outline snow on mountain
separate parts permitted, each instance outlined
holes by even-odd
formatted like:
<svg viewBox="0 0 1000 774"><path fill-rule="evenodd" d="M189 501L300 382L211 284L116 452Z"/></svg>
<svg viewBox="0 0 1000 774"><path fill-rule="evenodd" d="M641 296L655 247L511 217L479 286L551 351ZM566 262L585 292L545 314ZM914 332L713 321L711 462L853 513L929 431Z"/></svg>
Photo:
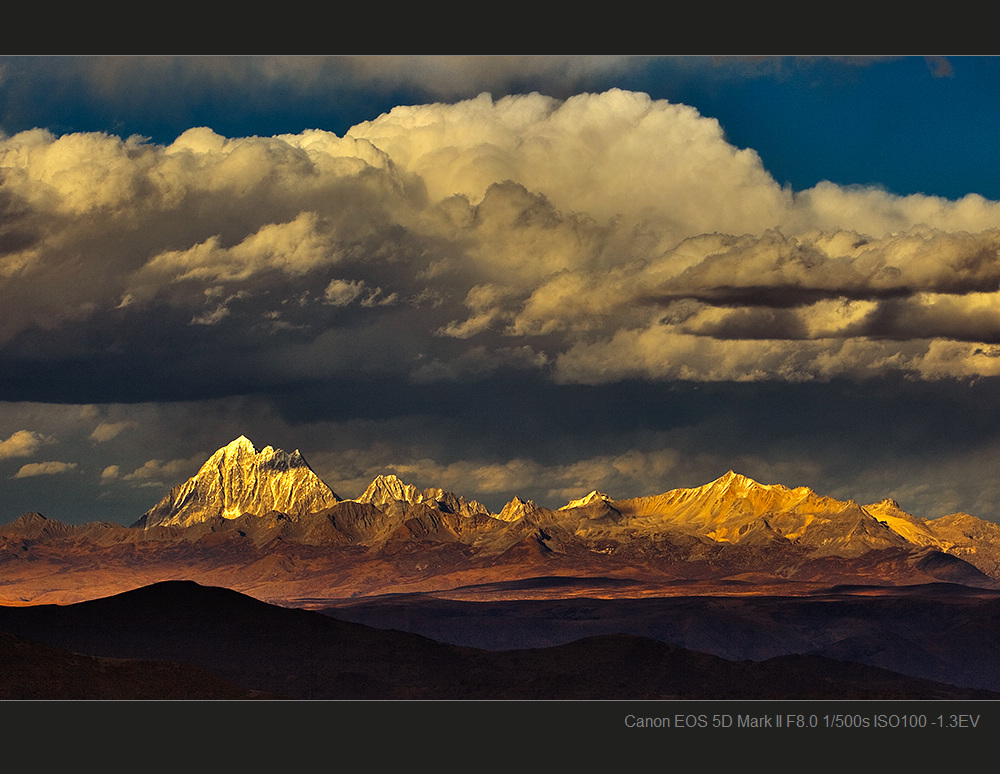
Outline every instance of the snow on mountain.
<svg viewBox="0 0 1000 774"><path fill-rule="evenodd" d="M416 486L404 482L393 474L377 476L362 495L354 500L360 503L368 503L380 508L398 510L401 506L423 504L442 511L469 517L477 515L484 516L492 515L486 507L474 500L470 500L439 488L428 488L420 491Z"/></svg>
<svg viewBox="0 0 1000 774"><path fill-rule="evenodd" d="M622 544L666 534L682 534L711 545L794 547L814 557L855 557L883 549L930 550L957 555L996 577L1000 574L1000 526L965 515L932 520L913 517L890 499L866 506L817 494L810 488L761 483L732 471L700 487L673 489L658 495L617 500L597 490L554 511L515 497L496 515L479 503L434 487L422 490L392 474L378 475L359 498L343 501L311 469L298 451L288 453L268 446L258 451L244 435L214 453L193 477L173 489L134 524L138 527L171 526L187 527L220 518L233 519L281 514L297 522L314 513L323 521L308 521L316 535L332 531L349 541L378 544L414 519L423 524L423 533L475 546L482 537L509 533L512 538L539 525L585 540L598 539ZM23 529L41 530L34 522Z"/></svg>
<svg viewBox="0 0 1000 774"><path fill-rule="evenodd" d="M531 500L524 501L519 497L515 496L512 500L507 503L501 511L495 518L501 521L508 522L513 522L522 519L525 515L538 510L538 506Z"/></svg>
<svg viewBox="0 0 1000 774"><path fill-rule="evenodd" d="M356 498L356 502L369 503L376 506L384 506L397 501L412 504L422 502L424 498L422 493L413 485L405 483L394 474L377 476L360 497Z"/></svg>
<svg viewBox="0 0 1000 774"><path fill-rule="evenodd" d="M250 440L242 435L213 454L193 477L172 489L164 498L140 518L135 526L188 526L219 517L234 519L246 514L259 516L272 512L298 516L318 511L333 505L341 499L314 473L298 450L289 453L267 446L258 452Z"/></svg>
<svg viewBox="0 0 1000 774"><path fill-rule="evenodd" d="M582 498L570 501L569 503L559 508L559 510L566 510L574 508L583 507L594 502L602 501L608 503L614 502L612 498L605 494L596 490L592 490L589 494Z"/></svg>
<svg viewBox="0 0 1000 774"><path fill-rule="evenodd" d="M782 485L762 484L730 470L718 479L700 487L674 489L658 495L615 501L615 506L637 526L652 526L668 522L671 526L701 533L717 541L736 542L739 538L739 530L747 524L763 517L779 519L781 523L774 525L776 529L784 529L783 536L792 539L798 537L814 521L825 514L839 513L857 504L818 495L807 487L788 488Z"/></svg>

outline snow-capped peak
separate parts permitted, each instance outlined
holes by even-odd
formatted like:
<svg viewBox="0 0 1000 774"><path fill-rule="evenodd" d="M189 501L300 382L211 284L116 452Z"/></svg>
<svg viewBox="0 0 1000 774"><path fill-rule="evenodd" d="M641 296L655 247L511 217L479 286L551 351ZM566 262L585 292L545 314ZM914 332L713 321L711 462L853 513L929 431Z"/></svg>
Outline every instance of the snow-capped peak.
<svg viewBox="0 0 1000 774"><path fill-rule="evenodd" d="M423 495L415 486L405 483L394 474L379 474L356 501L369 503L376 505L384 505L391 501L400 501L415 504L423 501Z"/></svg>
<svg viewBox="0 0 1000 774"><path fill-rule="evenodd" d="M241 436L215 452L192 478L175 488L137 522L146 527L158 525L189 525L218 517L235 518L245 514L260 515L274 511L296 516L329 507L341 500L311 469L298 451L291 454L267 445L259 453L247 436Z"/></svg>
<svg viewBox="0 0 1000 774"><path fill-rule="evenodd" d="M558 510L567 510L573 508L585 506L594 502L601 501L610 503L614 501L610 496L597 490L593 490L583 498L571 501Z"/></svg>

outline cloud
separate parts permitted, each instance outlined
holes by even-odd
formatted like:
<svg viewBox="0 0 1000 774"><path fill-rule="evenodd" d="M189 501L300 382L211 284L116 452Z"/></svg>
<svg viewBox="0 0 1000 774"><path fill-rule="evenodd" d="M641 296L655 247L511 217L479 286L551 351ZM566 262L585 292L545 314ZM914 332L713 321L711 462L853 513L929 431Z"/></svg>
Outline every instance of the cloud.
<svg viewBox="0 0 1000 774"><path fill-rule="evenodd" d="M644 328L618 331L609 338L575 344L555 359L554 379L562 383L600 384L629 379L650 379L660 381L728 382L781 381L794 383L843 377L863 379L899 372L923 371L919 363L928 346L926 342L889 342L864 338L815 340L762 339L758 338L720 339L686 333L672 325L654 325Z"/></svg>
<svg viewBox="0 0 1000 774"><path fill-rule="evenodd" d="M474 346L464 350L457 356L448 360L435 359L428 363L421 363L411 373L412 380L418 384L457 380L476 380L489 377L500 371L536 370L543 368L548 364L548 357L543 353L535 351L532 347L525 345L496 348L487 348L483 346Z"/></svg>
<svg viewBox="0 0 1000 774"><path fill-rule="evenodd" d="M152 459L146 461L143 465L129 473L121 476L121 480L128 482L135 486L142 487L157 487L174 486L194 474L206 458L201 456L189 458L168 460ZM113 466L116 478L120 472L120 466Z"/></svg>
<svg viewBox="0 0 1000 774"><path fill-rule="evenodd" d="M5 440L0 441L0 460L30 456L36 453L43 445L53 442L51 438L35 431L21 430L15 432Z"/></svg>
<svg viewBox="0 0 1000 774"><path fill-rule="evenodd" d="M8 96L4 121L24 121L45 114L43 109L53 104L65 106L60 116L81 105L100 116L167 121L179 112L196 113L207 103L233 108L233 112L270 115L278 102L284 111L294 113L307 105L336 115L342 101L357 101L359 89L370 98L414 91L422 99L454 99L473 96L483 89L505 91L518 88L525 82L542 83L564 96L653 61L650 57L557 55L367 55L179 56L100 56L86 57L2 57L0 63Z"/></svg>
<svg viewBox="0 0 1000 774"><path fill-rule="evenodd" d="M102 133L75 133L57 137L47 130L35 129L20 133L6 140L0 147L0 160L9 176L5 183L27 205L50 208L56 213L69 217L104 212L117 212L134 200L141 200L140 191L153 156L137 137L126 140Z"/></svg>
<svg viewBox="0 0 1000 774"><path fill-rule="evenodd" d="M333 279L323 292L323 298L325 302L334 306L347 306L358 298L364 291L365 285L363 281L351 281L340 279Z"/></svg>
<svg viewBox="0 0 1000 774"><path fill-rule="evenodd" d="M232 247L223 248L217 235L186 250L164 252L152 258L143 269L144 273L158 274L172 282L192 281L202 283L213 283L245 281L255 274L266 271L279 271L294 275L303 274L318 266L335 262L329 255L321 237L316 232L316 215L305 211L289 223L265 225Z"/></svg>
<svg viewBox="0 0 1000 774"><path fill-rule="evenodd" d="M48 462L29 463L22 466L12 478L15 479L20 479L46 475L56 475L68 472L76 469L78 463L70 463L55 461L46 461Z"/></svg>
<svg viewBox="0 0 1000 774"><path fill-rule="evenodd" d="M524 494L528 486L545 498L539 505L558 507L573 498L583 496L596 488L608 492L619 492L621 497L637 496L636 486L645 494L654 494L667 489L666 484L658 484L664 489L657 489L657 481L664 482L680 463L681 455L674 449L666 448L653 451L630 450L616 455L601 455L564 464L542 463L528 457L518 457L502 462L469 459L445 463L426 458L403 464L388 464L388 468L405 480L421 482L421 486L437 486L454 491L472 490L482 497L520 492Z"/></svg>
<svg viewBox="0 0 1000 774"><path fill-rule="evenodd" d="M574 88L589 78L620 73L648 60L642 57L614 55L579 56L551 55L517 55L495 56L461 55L416 56L412 55L350 57L345 62L358 79L387 87L398 87L405 84L438 98L450 98L467 95L474 90L506 91L519 82L540 79L562 91Z"/></svg>
<svg viewBox="0 0 1000 774"><path fill-rule="evenodd" d="M973 234L965 232L950 233L920 228L876 238L849 231L826 232L793 238L769 229L761 235L737 237L661 283L656 291L664 296L692 297L724 303L759 299L762 304L795 306L816 297L878 298L924 291L959 293L996 290L1000 283L1000 231L992 229Z"/></svg>
<svg viewBox="0 0 1000 774"><path fill-rule="evenodd" d="M1000 288L1000 205L971 194L958 200L823 183L799 192L777 184L754 151L731 145L718 122L689 107L633 92L614 90L559 99L535 93L494 99L487 94L456 102L401 106L340 135L318 130L267 137L225 137L208 127L191 128L166 145L97 133L22 132L0 140L0 302L0 362L5 370L6 397L44 394L79 402L241 394L364 372L427 384L533 372L563 383L595 384L622 379L732 381L861 378L896 373L927 379L991 375L999 322L992 305ZM299 65L275 61L276 80ZM523 67L568 67L553 60Z"/></svg>
<svg viewBox="0 0 1000 774"><path fill-rule="evenodd" d="M91 440L101 443L112 440L125 431L133 429L137 426L131 421L121 421L119 422L103 422L94 429L90 436Z"/></svg>
<svg viewBox="0 0 1000 774"><path fill-rule="evenodd" d="M456 104L397 108L379 118L351 128L350 135L368 140L391 156L395 164L420 176L434 200L460 194L478 202L493 183L510 180L546 197L558 210L587 213L602 219L621 216L631 222L653 221L673 240L715 229L741 233L773 218L773 213L788 206L788 194L768 176L756 152L736 149L725 141L720 124L687 106L653 100L644 94L614 90L601 94L583 94L561 101L537 94L494 100L487 94Z"/></svg>

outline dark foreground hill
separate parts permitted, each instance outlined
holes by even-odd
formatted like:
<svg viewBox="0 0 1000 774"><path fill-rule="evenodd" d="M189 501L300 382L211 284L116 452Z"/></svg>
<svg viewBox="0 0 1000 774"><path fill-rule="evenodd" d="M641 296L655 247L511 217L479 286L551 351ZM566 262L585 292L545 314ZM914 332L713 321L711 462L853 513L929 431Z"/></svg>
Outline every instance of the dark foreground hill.
<svg viewBox="0 0 1000 774"><path fill-rule="evenodd" d="M730 583L706 594L696 583L669 596L628 594L628 585L621 580L559 577L469 586L445 592L346 599L313 607L339 619L386 629L397 628L456 645L498 650L550 647L597 635L620 633L657 640L733 661L762 661L779 656L811 653L955 685L1000 691L1000 592L948 584L932 584L901 587L831 587L792 595L779 589L761 595L753 584Z"/></svg>
<svg viewBox="0 0 1000 774"><path fill-rule="evenodd" d="M0 632L0 699L99 700L161 700L180 699L193 700L220 699L224 700L268 698L266 694L244 688L197 667L166 661L101 658L85 655L43 645Z"/></svg>
<svg viewBox="0 0 1000 774"><path fill-rule="evenodd" d="M86 684L97 670L121 670L106 681L94 680L94 695L76 698L135 698L123 686L147 678L150 661L188 676L194 668L211 674L219 693L182 695L183 679L164 698L250 698L257 691L284 698L309 699L831 699L997 699L1000 694L955 687L818 656L783 656L760 661L732 661L641 637L613 634L591 637L554 647L495 652L440 643L417 635L336 620L321 613L266 604L233 591L172 580L106 598L71 605L0 608L0 630L20 639L4 638L5 647L27 649L23 641L40 644L27 657L48 658L61 666L44 674L42 687L28 684L31 670L18 672L17 660L0 659L0 683L19 688L8 691L7 698L63 698L71 695L66 686ZM120 682L128 670L138 670L124 682ZM115 694L116 679L124 690Z"/></svg>

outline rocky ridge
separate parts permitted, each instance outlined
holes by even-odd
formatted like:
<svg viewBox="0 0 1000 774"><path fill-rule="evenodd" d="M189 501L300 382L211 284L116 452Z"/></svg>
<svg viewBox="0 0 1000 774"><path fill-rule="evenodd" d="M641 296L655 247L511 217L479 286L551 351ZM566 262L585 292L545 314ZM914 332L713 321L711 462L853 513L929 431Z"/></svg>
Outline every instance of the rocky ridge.
<svg viewBox="0 0 1000 774"><path fill-rule="evenodd" d="M16 570L38 578L41 566L23 562L35 556L60 567L84 557L92 569L104 555L110 568L128 564L129 572L147 576L158 563L172 563L190 576L199 561L215 584L220 572L232 585L298 583L301 588L386 589L396 583L450 587L470 578L477 582L563 574L669 580L704 578L749 582L804 582L902 584L946 581L984 587L1000 585L1000 526L963 513L931 520L912 516L888 499L868 506L823 496L808 488L759 483L732 471L701 487L674 489L655 496L618 499L596 490L555 510L516 497L496 514L477 502L437 488L420 489L393 475L380 475L353 501L340 498L314 473L298 451L289 454L269 446L259 451L243 436L214 453L192 478L174 488L131 527L103 524L69 526L33 513L0 527L0 563L9 577Z"/></svg>
<svg viewBox="0 0 1000 774"><path fill-rule="evenodd" d="M234 519L247 514L259 516L274 512L296 517L333 505L341 500L312 470L298 450L289 453L266 446L259 453L246 436L242 436L215 452L192 478L171 490L163 499L141 517L134 526L146 528L160 526L187 526L219 517Z"/></svg>

